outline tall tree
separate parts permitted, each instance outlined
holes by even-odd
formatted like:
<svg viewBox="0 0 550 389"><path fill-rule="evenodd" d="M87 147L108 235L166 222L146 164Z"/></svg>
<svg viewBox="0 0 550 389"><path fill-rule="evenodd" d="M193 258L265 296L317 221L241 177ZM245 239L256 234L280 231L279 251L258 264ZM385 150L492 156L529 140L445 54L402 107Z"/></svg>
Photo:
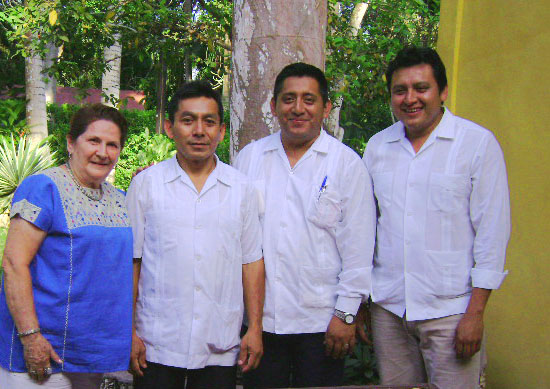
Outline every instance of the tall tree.
<svg viewBox="0 0 550 389"><path fill-rule="evenodd" d="M325 40L327 21L327 0L235 0L234 5L233 47L232 56L232 83L230 103L231 109L231 156L251 141L265 136L278 130L278 125L270 112L270 101L272 97L272 87L276 76L283 67L291 63L299 61L310 63L324 70L325 58Z"/></svg>
<svg viewBox="0 0 550 389"><path fill-rule="evenodd" d="M122 47L120 42L121 34L117 32L112 35L113 40L113 44L104 48L104 59L106 68L102 78L102 83L101 88L105 103L114 107L118 102L120 98L120 87L121 65Z"/></svg>
<svg viewBox="0 0 550 389"><path fill-rule="evenodd" d="M42 73L44 69L44 62L40 54L31 49L28 56L25 59L25 78L27 105L26 110L27 125L29 129L31 142L37 143L46 138L48 134L47 127L46 96L45 92L46 86ZM34 35L28 39L37 39Z"/></svg>

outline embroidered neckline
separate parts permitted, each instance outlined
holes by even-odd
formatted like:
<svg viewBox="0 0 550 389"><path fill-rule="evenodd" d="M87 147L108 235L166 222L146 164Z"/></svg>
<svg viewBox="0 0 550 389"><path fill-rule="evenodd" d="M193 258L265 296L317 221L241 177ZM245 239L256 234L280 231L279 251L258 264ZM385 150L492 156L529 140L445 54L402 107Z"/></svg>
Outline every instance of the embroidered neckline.
<svg viewBox="0 0 550 389"><path fill-rule="evenodd" d="M84 187L76 177L70 165L70 161L67 161L66 165L70 176L75 184L78 190L87 197L91 200L96 201L101 201L103 197L103 190L101 184L99 189Z"/></svg>

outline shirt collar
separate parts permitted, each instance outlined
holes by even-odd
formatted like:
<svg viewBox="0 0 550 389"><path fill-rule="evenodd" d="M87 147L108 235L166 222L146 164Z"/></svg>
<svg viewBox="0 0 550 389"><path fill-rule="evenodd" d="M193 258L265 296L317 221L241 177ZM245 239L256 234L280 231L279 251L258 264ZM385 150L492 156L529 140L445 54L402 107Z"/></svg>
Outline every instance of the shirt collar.
<svg viewBox="0 0 550 389"><path fill-rule="evenodd" d="M169 166L166 171L164 179L164 184L175 180L181 177L185 181L189 180L187 173L182 169L177 160L176 155L168 161ZM214 169L210 174L209 179L217 180L226 185L230 186L232 182L231 181L230 176L227 171L227 167L224 163L220 161L218 156L214 154L216 161L216 165Z"/></svg>
<svg viewBox="0 0 550 389"><path fill-rule="evenodd" d="M448 108L444 107L444 113L440 121L434 130L433 133L435 137L445 138L452 139L455 137L455 128L451 125L453 115ZM402 122L400 121L389 127L388 131L385 136L385 141L389 143L405 139L405 128Z"/></svg>
<svg viewBox="0 0 550 389"><path fill-rule="evenodd" d="M319 137L315 141L310 147L311 150L318 152L324 153L328 153L329 145L329 136L324 129L321 129ZM279 149L284 151L282 143L281 135L281 131L279 131L267 140L264 150L264 152L271 151Z"/></svg>

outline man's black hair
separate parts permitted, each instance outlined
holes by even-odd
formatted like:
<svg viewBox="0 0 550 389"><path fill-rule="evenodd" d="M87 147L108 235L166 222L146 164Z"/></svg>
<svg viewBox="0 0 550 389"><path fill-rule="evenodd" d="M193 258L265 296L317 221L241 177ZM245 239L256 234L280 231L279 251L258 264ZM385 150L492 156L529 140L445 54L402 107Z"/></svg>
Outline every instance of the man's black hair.
<svg viewBox="0 0 550 389"><path fill-rule="evenodd" d="M177 111L180 101L187 99L201 97L211 98L218 104L218 113L220 117L220 122L222 125L224 121L222 100L220 94L212 88L211 84L205 81L192 81L182 85L176 92L171 99L167 107L169 120L174 124L174 117Z"/></svg>
<svg viewBox="0 0 550 389"><path fill-rule="evenodd" d="M328 103L328 82L323 72L318 68L312 65L300 62L288 65L279 73L275 81L274 92L274 100L276 101L278 96L282 89L285 79L292 77L309 77L313 78L318 82L319 88L324 104Z"/></svg>
<svg viewBox="0 0 550 389"><path fill-rule="evenodd" d="M439 93L441 93L447 85L447 80L445 67L440 57L436 51L430 48L410 46L399 51L397 55L389 64L386 73L386 79L388 91L391 93L391 84L393 75L397 70L423 64L427 64L431 66L434 77L438 85Z"/></svg>

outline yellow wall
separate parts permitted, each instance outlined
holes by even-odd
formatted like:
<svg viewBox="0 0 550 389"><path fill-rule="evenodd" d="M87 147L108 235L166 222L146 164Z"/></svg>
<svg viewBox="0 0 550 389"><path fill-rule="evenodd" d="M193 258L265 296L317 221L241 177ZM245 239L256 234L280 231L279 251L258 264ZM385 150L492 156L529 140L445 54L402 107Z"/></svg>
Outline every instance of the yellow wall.
<svg viewBox="0 0 550 389"><path fill-rule="evenodd" d="M447 68L450 89L448 105L455 113L478 123L492 130L502 145L507 163L512 209L512 236L508 247L506 267L510 272L502 287L491 296L485 320L488 336L488 359L487 381L489 389L550 388L550 108L550 1L543 0L442 0L438 50Z"/></svg>

